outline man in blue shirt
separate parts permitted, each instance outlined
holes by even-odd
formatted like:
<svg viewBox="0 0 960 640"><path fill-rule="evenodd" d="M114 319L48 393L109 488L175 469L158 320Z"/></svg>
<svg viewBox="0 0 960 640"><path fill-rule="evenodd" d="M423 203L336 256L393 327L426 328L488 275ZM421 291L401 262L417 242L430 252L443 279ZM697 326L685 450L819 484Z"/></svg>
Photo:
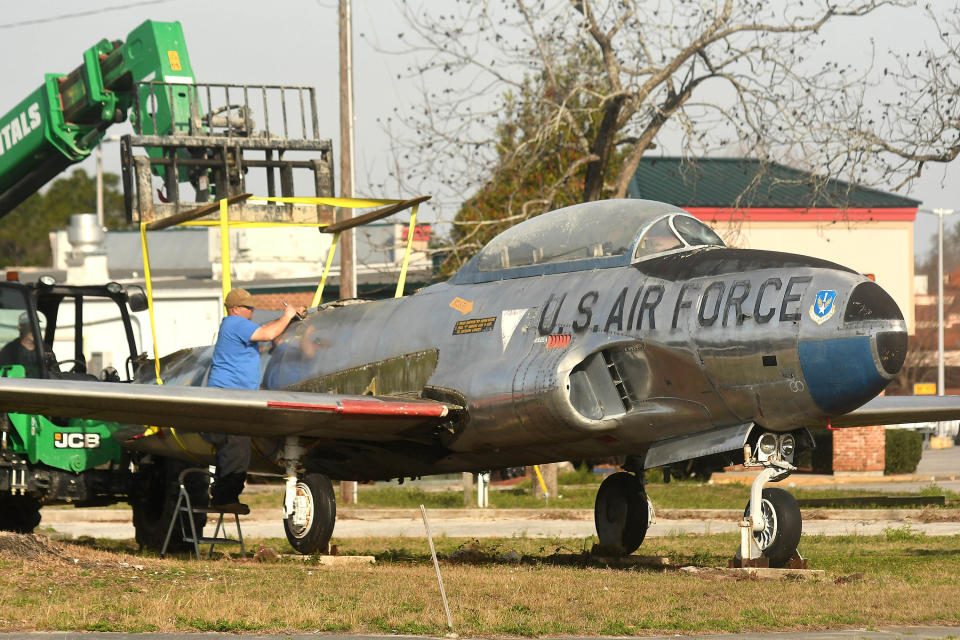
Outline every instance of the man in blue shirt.
<svg viewBox="0 0 960 640"><path fill-rule="evenodd" d="M227 313L221 323L215 347L207 386L229 389L260 389L260 349L256 343L273 341L286 329L292 319L306 311L303 307L286 306L282 316L261 326L251 321L256 300L249 292L241 288L230 290L224 301ZM211 504L248 514L249 509L238 501L243 488L251 456L250 437L217 433L204 433L202 437L216 447L216 470L214 483L211 489Z"/></svg>

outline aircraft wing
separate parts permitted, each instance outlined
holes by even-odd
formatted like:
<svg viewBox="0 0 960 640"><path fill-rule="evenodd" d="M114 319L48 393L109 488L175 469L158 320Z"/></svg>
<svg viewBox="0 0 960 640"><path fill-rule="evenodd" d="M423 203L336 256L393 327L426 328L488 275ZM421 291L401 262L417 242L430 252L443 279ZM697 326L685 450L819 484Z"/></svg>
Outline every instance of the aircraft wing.
<svg viewBox="0 0 960 640"><path fill-rule="evenodd" d="M875 398L858 408L846 414L832 419L829 424L834 427L850 427L923 422L960 419L960 396L884 396Z"/></svg>
<svg viewBox="0 0 960 640"><path fill-rule="evenodd" d="M400 437L409 430L443 423L452 406L432 400L259 390L243 390L177 386L161 386L83 381L0 378L0 410L21 413L98 419L123 423L268 437L291 435L358 440L380 440L391 437Z"/></svg>

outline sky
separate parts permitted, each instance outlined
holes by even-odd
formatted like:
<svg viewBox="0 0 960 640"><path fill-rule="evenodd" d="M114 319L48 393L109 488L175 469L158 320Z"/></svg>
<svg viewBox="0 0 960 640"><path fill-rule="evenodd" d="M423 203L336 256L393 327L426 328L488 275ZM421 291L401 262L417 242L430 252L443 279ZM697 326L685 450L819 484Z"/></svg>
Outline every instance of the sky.
<svg viewBox="0 0 960 640"><path fill-rule="evenodd" d="M122 39L144 20L181 21L197 82L310 85L317 88L321 137L331 137L336 155L339 149L337 0L285 0L271 3L249 0L225 2L182 0L89 0L82 3L60 0L27 3L0 0L0 59L5 60L3 97L0 110L5 112L42 84L45 73L67 73L80 64L82 52L103 38ZM383 53L397 47L396 35L404 28L393 0L353 0L357 195L396 198L400 193L374 192L372 185L383 184L390 161L390 139L382 124L395 108L412 109L421 96L403 75L407 61L402 56ZM922 178L901 194L923 201L920 211L938 208L957 209L960 222L960 160L947 166L929 166ZM918 24L887 13L862 24L862 30L881 42L889 39L907 43L920 37L913 31ZM921 212L915 227L915 251L922 254L931 249L938 216ZM104 146L104 170L119 173L119 151L115 143ZM112 127L107 135L128 133L128 123ZM423 220L435 215L428 204L421 208ZM80 165L92 174L96 169L91 159ZM443 1L427 2L443 10Z"/></svg>

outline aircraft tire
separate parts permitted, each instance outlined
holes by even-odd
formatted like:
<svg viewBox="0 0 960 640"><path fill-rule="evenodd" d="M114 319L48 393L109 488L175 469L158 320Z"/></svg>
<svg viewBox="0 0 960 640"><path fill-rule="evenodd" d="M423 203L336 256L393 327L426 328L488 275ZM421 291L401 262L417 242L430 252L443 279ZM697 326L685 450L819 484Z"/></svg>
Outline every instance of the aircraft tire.
<svg viewBox="0 0 960 640"><path fill-rule="evenodd" d="M0 530L24 534L32 533L41 520L40 505L38 501L31 497L11 497L4 498L0 503L0 510L4 515Z"/></svg>
<svg viewBox="0 0 960 640"><path fill-rule="evenodd" d="M787 565L797 549L802 533L802 518L800 510L794 497L785 490L777 488L764 488L762 494L762 509L766 525L763 531L753 533L764 557L768 558L771 567L781 568ZM749 502L743 514L748 517L750 507Z"/></svg>
<svg viewBox="0 0 960 640"><path fill-rule="evenodd" d="M336 503L334 489L328 477L318 473L306 473L298 479L296 487L295 509L302 505L306 510L305 521L302 525L296 525L293 521L297 514L283 521L286 537L293 548L298 552L305 555L326 551L333 532L336 518Z"/></svg>
<svg viewBox="0 0 960 640"><path fill-rule="evenodd" d="M191 465L184 462L169 458L157 458L153 463L140 466L134 477L134 491L130 497L136 541L140 547L160 553L177 502L179 491L178 477L180 472ZM190 473L186 478L192 506L207 506L209 502L208 483L203 475ZM166 552L171 553L194 550L192 543L184 542L179 523L173 530ZM193 521L199 534L206 523L206 514L196 514ZM188 521L183 522L189 527Z"/></svg>
<svg viewBox="0 0 960 640"><path fill-rule="evenodd" d="M595 524L602 552L620 555L628 555L636 551L644 540L649 524L649 509L648 500L640 480L637 476L626 472L618 472L607 477L602 483L598 491L595 503Z"/></svg>

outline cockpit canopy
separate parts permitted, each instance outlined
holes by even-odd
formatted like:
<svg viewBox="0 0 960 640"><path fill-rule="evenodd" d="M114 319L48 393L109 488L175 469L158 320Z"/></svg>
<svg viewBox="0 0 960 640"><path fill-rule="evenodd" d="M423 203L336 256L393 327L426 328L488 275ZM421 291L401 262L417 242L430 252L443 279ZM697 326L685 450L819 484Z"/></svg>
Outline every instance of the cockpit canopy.
<svg viewBox="0 0 960 640"><path fill-rule="evenodd" d="M525 221L499 234L454 276L451 282L455 284L475 283L537 275L622 266L663 254L704 246L725 246L720 237L705 224L674 206L659 202L631 199L619 199L584 203L549 212Z"/></svg>

